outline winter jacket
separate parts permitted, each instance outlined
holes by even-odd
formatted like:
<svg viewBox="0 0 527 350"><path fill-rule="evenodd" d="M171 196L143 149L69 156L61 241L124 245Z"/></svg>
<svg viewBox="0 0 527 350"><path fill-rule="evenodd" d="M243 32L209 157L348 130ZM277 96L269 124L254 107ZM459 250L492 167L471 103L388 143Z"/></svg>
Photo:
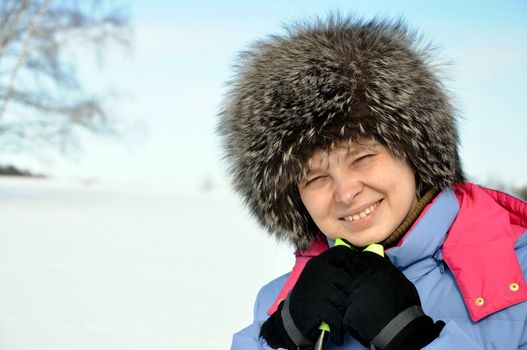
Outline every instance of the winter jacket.
<svg viewBox="0 0 527 350"><path fill-rule="evenodd" d="M438 338L427 346L425 350L448 349L527 349L526 321L527 317L527 286L525 275L527 268L527 203L500 192L485 189L469 183L454 186L441 192L423 211L412 227L396 247L388 249L386 253L392 261L416 287L419 293L425 313L435 320L443 320L446 324ZM293 286L307 260L328 248L317 244L306 251L297 254L296 264L291 273L279 277L263 287L258 294L254 309L254 323L234 335L231 350L262 350L270 348L259 335L260 327ZM348 334L342 347L337 347L330 343L326 349L366 349Z"/></svg>

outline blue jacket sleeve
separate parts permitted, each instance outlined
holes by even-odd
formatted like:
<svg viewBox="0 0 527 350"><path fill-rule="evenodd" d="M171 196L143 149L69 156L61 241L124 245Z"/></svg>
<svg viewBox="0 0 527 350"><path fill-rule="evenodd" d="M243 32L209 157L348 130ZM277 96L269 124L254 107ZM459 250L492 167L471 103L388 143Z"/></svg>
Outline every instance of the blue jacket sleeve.
<svg viewBox="0 0 527 350"><path fill-rule="evenodd" d="M269 316L267 314L267 309L271 306L286 280L289 274L287 274L276 279L265 286L260 290L257 296L253 311L254 315L254 322L249 326L234 334L232 343L231 350L275 350L266 344L264 339L259 336L261 326Z"/></svg>
<svg viewBox="0 0 527 350"><path fill-rule="evenodd" d="M260 328L260 324L256 322L240 331L234 334L232 343L231 350L274 350L269 347L263 339L259 337Z"/></svg>
<svg viewBox="0 0 527 350"><path fill-rule="evenodd" d="M485 348L483 346L475 342L475 340L473 339L460 328L455 321L452 320L447 322L445 326L441 332L439 337L422 350L436 350L453 349L476 350L482 350Z"/></svg>

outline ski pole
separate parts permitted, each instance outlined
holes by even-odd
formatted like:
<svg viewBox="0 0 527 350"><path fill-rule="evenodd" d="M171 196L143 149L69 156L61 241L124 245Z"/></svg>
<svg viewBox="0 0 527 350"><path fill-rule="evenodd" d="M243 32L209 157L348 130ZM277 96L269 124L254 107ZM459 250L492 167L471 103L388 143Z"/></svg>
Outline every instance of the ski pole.
<svg viewBox="0 0 527 350"><path fill-rule="evenodd" d="M326 348L328 336L330 331L330 327L326 322L322 322L319 327L320 333L313 350L323 350ZM367 251L372 252L384 257L384 249L382 245L373 243L366 247L363 251ZM350 244L340 238L336 238L335 245L343 245L352 248Z"/></svg>

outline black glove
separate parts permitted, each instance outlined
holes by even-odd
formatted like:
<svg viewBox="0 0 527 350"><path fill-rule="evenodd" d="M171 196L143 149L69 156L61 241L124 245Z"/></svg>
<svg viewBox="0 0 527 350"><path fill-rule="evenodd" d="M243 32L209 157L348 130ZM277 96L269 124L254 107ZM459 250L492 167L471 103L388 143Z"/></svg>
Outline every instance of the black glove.
<svg viewBox="0 0 527 350"><path fill-rule="evenodd" d="M422 311L420 298L415 287L388 259L371 252L362 252L356 260L355 266L358 274L362 270L362 274L350 285L347 309L343 321L345 329L365 346L372 344L378 349L387 350L408 350L421 349L438 337L445 324L441 321L435 322Z"/></svg>
<svg viewBox="0 0 527 350"><path fill-rule="evenodd" d="M342 324L343 316L346 310L348 295L347 291L350 284L356 277L353 273L353 262L360 253L355 250L345 246L336 246L327 250L318 256L313 258L307 263L288 297L261 327L260 335L267 341L268 345L274 348L280 347L295 350L299 347L312 346L320 332L319 327L324 320L330 327L330 339L337 345L343 344L344 330Z"/></svg>

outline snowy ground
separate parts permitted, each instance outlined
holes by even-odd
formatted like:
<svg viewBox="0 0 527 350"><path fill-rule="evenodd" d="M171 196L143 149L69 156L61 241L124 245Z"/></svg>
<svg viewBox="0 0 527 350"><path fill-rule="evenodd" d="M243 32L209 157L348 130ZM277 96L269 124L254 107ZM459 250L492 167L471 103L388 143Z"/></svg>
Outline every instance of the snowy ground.
<svg viewBox="0 0 527 350"><path fill-rule="evenodd" d="M228 188L216 188L206 191L197 184L127 184L59 182L51 180L0 178L0 350L160 349L229 349L232 333L251 322L253 299L260 285L289 269L294 261L289 246L277 244L262 231L247 214L240 201Z"/></svg>

